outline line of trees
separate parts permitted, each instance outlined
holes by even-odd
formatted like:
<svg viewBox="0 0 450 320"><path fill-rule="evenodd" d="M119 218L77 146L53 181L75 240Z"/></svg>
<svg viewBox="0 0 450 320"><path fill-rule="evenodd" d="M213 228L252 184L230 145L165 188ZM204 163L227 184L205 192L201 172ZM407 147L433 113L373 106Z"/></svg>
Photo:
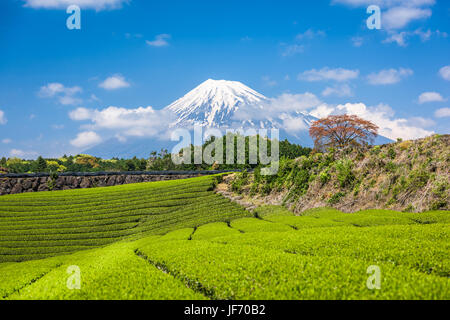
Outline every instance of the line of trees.
<svg viewBox="0 0 450 320"><path fill-rule="evenodd" d="M75 172L99 172L106 171L113 172L136 171L192 170L216 170L239 169L250 169L258 166L248 164L249 151L248 150L248 137L246 137L246 164L242 165L235 164L215 164L211 165L206 163L198 164L187 164L175 165L172 160L171 155L167 150L162 150L158 152L154 151L149 154L149 158L144 158L120 159L116 158L110 159L104 159L84 154L73 156L69 156L65 155L60 158L49 158L45 159L40 156L35 160L25 160L17 158L6 158L4 157L0 159L0 173L52 173ZM290 143L288 140L280 141L280 157L294 159L303 155L309 155L313 149ZM214 136L200 147L204 150L209 144L215 141ZM224 140L224 163L225 163L226 145ZM268 139L268 149L270 154L271 141ZM191 145L191 150L194 151L194 146ZM234 153L236 158L237 152Z"/></svg>

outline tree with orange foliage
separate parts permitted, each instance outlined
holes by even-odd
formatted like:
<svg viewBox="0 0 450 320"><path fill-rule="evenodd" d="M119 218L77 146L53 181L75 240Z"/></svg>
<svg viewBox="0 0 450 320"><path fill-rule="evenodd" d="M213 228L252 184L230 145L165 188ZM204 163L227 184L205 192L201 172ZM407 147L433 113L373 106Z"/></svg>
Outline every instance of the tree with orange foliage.
<svg viewBox="0 0 450 320"><path fill-rule="evenodd" d="M355 115L332 115L322 119L313 122L309 130L309 134L313 138L316 150L324 150L328 148L332 148L341 149L350 146L361 146L373 141L378 134L378 127L370 121L361 118Z"/></svg>

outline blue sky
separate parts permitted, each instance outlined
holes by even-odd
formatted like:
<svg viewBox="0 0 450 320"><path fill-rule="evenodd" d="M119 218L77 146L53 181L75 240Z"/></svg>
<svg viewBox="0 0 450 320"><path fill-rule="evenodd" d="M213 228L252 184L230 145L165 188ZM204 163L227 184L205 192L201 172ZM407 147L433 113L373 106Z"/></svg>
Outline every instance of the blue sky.
<svg viewBox="0 0 450 320"><path fill-rule="evenodd" d="M220 1L66 0L8 0L0 2L0 156L34 158L39 154L46 156L74 154L114 136L123 137L127 129L109 120L117 120L140 107L158 111L209 78L240 81L271 99L284 95L294 100L307 93L313 95L318 103L308 111L319 116L337 110L358 114L374 121L391 137L415 138L436 132L448 133L450 112L450 2L443 0L334 0L312 1ZM368 30L366 8L373 3L381 8L382 30ZM69 30L66 26L68 4L78 4L81 8L81 30ZM110 105L118 107L115 114L105 112Z"/></svg>

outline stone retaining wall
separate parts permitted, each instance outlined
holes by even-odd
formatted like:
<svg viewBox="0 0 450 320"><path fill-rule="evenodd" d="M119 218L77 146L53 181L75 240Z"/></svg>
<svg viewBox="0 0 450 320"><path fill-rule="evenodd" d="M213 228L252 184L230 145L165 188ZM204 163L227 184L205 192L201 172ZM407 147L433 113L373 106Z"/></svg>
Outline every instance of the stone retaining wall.
<svg viewBox="0 0 450 320"><path fill-rule="evenodd" d="M62 174L57 177L52 177L48 174L16 174L0 175L0 195L23 193L29 192L46 191L63 190L83 188L104 187L117 185L146 182L170 180L183 179L226 172L224 171L190 171L188 172L138 172L116 173L107 172L101 173L68 173Z"/></svg>

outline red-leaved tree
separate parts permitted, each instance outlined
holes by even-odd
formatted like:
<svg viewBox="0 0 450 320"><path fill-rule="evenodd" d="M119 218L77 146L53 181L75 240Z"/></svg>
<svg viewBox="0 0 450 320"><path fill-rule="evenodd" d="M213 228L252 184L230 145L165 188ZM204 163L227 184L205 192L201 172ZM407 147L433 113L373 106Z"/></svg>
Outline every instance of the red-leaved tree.
<svg viewBox="0 0 450 320"><path fill-rule="evenodd" d="M373 141L378 134L378 127L370 121L361 118L355 115L348 115L332 115L322 119L313 122L309 130L310 135L314 141L315 147L318 150L323 150L329 148L341 149L350 146L361 146Z"/></svg>

